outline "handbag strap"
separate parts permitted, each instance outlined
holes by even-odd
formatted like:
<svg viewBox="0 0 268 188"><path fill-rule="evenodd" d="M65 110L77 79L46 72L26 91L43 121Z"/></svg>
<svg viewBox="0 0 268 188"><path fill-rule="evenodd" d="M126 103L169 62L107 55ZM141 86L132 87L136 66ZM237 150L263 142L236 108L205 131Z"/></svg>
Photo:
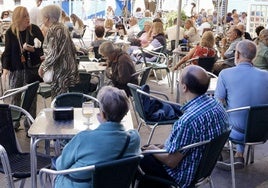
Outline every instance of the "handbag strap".
<svg viewBox="0 0 268 188"><path fill-rule="evenodd" d="M122 158L122 157L126 150L129 144L130 140L130 135L127 131L127 138L124 146L117 158L118 159Z"/></svg>

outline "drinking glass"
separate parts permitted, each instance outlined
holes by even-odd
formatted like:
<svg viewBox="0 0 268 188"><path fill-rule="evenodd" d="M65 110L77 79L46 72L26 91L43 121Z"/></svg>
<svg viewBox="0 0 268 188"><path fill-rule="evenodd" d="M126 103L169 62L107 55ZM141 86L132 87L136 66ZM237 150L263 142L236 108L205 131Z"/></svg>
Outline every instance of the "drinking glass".
<svg viewBox="0 0 268 188"><path fill-rule="evenodd" d="M90 61L93 61L95 58L95 53L93 51L89 51L88 53L88 57Z"/></svg>
<svg viewBox="0 0 268 188"><path fill-rule="evenodd" d="M90 118L93 116L94 112L94 103L90 101L91 102L84 102L82 105L82 112L83 116L87 118L87 122L84 122L84 124L89 126L89 125L93 124L90 122Z"/></svg>

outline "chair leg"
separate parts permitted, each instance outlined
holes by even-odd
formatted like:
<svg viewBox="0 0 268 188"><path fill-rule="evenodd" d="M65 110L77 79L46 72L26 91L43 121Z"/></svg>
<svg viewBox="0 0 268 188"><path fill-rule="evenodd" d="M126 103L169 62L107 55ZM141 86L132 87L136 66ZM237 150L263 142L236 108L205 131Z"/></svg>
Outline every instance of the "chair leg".
<svg viewBox="0 0 268 188"><path fill-rule="evenodd" d="M250 156L251 147L252 146L248 145L246 157L246 165L248 165L249 158Z"/></svg>
<svg viewBox="0 0 268 188"><path fill-rule="evenodd" d="M214 185L211 177L209 177L209 182L210 188L214 188Z"/></svg>
<svg viewBox="0 0 268 188"><path fill-rule="evenodd" d="M158 124L157 122L154 126L153 124L153 127L149 136L147 143L149 146L150 143L155 130L158 125Z"/></svg>
<svg viewBox="0 0 268 188"><path fill-rule="evenodd" d="M47 108L46 103L46 98L44 97L42 97L43 99L44 108Z"/></svg>
<svg viewBox="0 0 268 188"><path fill-rule="evenodd" d="M251 146L251 150L249 151L251 151L250 156L250 160L251 158L250 162L251 164L254 163L254 146Z"/></svg>
<svg viewBox="0 0 268 188"><path fill-rule="evenodd" d="M25 183L26 179L26 178L22 179L21 178L20 188L24 188Z"/></svg>
<svg viewBox="0 0 268 188"><path fill-rule="evenodd" d="M235 188L236 186L235 180L235 176L234 161L233 147L233 143L229 140L230 155L231 169L232 183L232 188Z"/></svg>
<svg viewBox="0 0 268 188"><path fill-rule="evenodd" d="M157 76L156 71L157 70L153 69L153 72L156 79L157 83L159 83L158 77Z"/></svg>

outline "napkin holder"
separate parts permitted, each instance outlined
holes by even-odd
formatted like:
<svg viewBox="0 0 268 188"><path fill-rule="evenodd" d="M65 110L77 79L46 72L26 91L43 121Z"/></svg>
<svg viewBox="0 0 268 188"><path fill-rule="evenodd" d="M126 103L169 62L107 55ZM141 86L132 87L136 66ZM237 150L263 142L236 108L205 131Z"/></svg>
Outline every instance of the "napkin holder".
<svg viewBox="0 0 268 188"><path fill-rule="evenodd" d="M74 118L74 111L73 107L65 107L63 108L54 108L53 111L53 116L54 120L59 121L66 121L73 120Z"/></svg>

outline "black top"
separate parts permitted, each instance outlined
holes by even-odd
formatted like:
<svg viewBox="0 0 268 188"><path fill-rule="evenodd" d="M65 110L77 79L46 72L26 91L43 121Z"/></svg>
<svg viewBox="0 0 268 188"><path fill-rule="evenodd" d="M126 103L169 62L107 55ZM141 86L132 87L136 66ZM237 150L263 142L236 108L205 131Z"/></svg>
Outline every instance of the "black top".
<svg viewBox="0 0 268 188"><path fill-rule="evenodd" d="M2 55L2 65L3 69L6 69L11 71L20 70L24 69L25 67L23 63L21 63L21 51L17 37L13 32L12 34L11 28L9 28L6 33L5 38L5 50ZM34 38L38 38L42 43L43 45L44 38L42 33L38 26L37 26L33 24L31 26L31 32L27 29L23 31L20 32L20 41L22 46L25 42L28 44L34 46ZM30 55L31 63L33 66L38 65L41 63L40 56L44 55L43 54L43 50L42 47L40 48L35 48L35 51L29 53ZM28 59L28 53L29 52L23 52L23 54L26 60ZM28 32L28 41L26 42L26 36Z"/></svg>

